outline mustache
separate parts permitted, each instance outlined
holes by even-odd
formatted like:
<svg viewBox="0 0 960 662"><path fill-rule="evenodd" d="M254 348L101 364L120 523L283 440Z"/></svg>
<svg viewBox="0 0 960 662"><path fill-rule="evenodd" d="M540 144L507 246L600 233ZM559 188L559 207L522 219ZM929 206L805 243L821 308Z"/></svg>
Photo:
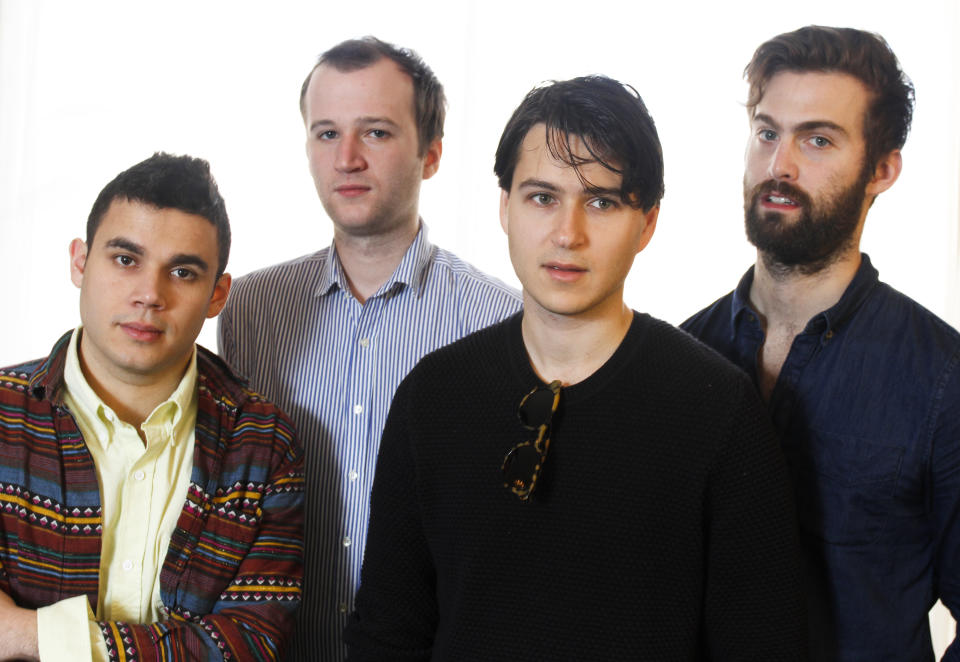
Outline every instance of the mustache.
<svg viewBox="0 0 960 662"><path fill-rule="evenodd" d="M798 203L799 207L810 208L812 201L809 195L803 190L798 187L786 182L769 179L762 182L754 186L749 195L750 205L755 205L761 197L771 194L787 197Z"/></svg>

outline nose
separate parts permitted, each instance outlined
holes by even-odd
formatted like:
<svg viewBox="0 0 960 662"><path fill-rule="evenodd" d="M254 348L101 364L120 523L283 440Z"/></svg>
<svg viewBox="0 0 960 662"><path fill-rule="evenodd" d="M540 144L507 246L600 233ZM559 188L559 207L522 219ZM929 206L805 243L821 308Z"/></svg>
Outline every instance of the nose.
<svg viewBox="0 0 960 662"><path fill-rule="evenodd" d="M132 299L135 307L158 309L164 308L166 304L166 293L167 273L156 273L144 272L137 280Z"/></svg>
<svg viewBox="0 0 960 662"><path fill-rule="evenodd" d="M775 180L796 180L798 176L798 168L792 144L789 140L779 142L770 159L769 176Z"/></svg>
<svg viewBox="0 0 960 662"><path fill-rule="evenodd" d="M567 207L559 209L553 234L553 241L556 246L567 249L574 249L582 245L585 241L585 227L586 219L584 210L579 205L571 205Z"/></svg>
<svg viewBox="0 0 960 662"><path fill-rule="evenodd" d="M367 167L363 154L363 148L361 143L357 136L344 134L338 142L336 156L336 167L338 171L345 172L355 172L363 170Z"/></svg>

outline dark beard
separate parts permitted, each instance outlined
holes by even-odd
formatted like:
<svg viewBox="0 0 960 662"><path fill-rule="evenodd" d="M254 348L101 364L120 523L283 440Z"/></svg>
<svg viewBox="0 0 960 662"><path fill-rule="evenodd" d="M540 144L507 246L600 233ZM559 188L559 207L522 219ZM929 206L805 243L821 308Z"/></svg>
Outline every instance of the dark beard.
<svg viewBox="0 0 960 662"><path fill-rule="evenodd" d="M769 180L762 182L749 191L744 187L746 237L759 251L764 264L772 273L785 275L793 272L810 275L821 271L836 261L853 243L863 203L866 196L865 188L871 174L866 167L854 183L825 201L823 206L815 205L808 194L791 184ZM784 214L777 212L762 212L759 208L760 198L771 193L779 193L797 202L801 212L799 217L792 225L787 222Z"/></svg>

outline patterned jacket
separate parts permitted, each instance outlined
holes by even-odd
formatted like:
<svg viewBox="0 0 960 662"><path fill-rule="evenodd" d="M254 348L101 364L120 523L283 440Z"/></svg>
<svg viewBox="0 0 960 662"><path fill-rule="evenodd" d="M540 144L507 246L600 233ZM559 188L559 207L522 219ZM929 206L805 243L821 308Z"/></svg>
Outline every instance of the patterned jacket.
<svg viewBox="0 0 960 662"><path fill-rule="evenodd" d="M150 624L107 622L101 624L111 658L119 662L138 660L271 660L281 658L300 602L302 576L303 454L290 422L278 409L241 384L218 357L198 347L199 397L191 485L160 572L161 597L168 619ZM98 482L92 458L73 418L63 403L63 370L70 332L59 340L48 358L0 370L0 587L22 607L35 608L84 593L94 608L97 604L102 521Z"/></svg>

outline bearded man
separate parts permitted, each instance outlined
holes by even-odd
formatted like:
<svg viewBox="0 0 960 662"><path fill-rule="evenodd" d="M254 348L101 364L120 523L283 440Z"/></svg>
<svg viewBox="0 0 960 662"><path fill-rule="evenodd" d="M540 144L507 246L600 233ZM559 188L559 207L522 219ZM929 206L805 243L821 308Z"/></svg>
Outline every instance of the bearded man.
<svg viewBox="0 0 960 662"><path fill-rule="evenodd" d="M732 292L686 321L682 326L744 369L755 381L780 435L796 490L808 601L811 660L931 660L933 656L927 613L939 597L957 617L960 600L960 525L960 334L917 303L883 283L859 244L867 213L877 196L893 185L902 169L901 151L912 119L914 90L886 42L877 35L858 30L811 26L773 38L759 47L745 72L751 92L747 103L751 132L745 156L744 201L747 238L757 247L757 261ZM960 647L954 641L943 660L960 660Z"/></svg>

